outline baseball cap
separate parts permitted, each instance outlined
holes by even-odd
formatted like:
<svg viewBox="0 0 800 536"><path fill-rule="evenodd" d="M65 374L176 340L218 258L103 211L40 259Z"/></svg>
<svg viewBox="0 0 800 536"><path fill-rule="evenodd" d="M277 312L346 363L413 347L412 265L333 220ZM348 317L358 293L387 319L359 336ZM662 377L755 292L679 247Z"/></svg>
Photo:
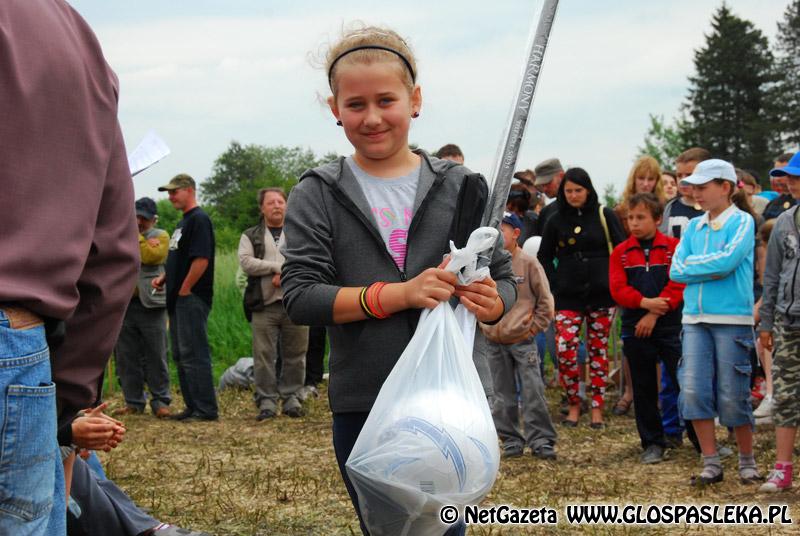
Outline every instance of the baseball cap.
<svg viewBox="0 0 800 536"><path fill-rule="evenodd" d="M157 214L157 208L156 204L154 200L148 197L144 197L136 200L135 205L136 215L143 217L149 220L154 219Z"/></svg>
<svg viewBox="0 0 800 536"><path fill-rule="evenodd" d="M536 186L544 185L551 182L557 173L564 171L563 167L557 158L550 158L540 163L535 167L534 172L536 178L534 184Z"/></svg>
<svg viewBox="0 0 800 536"><path fill-rule="evenodd" d="M736 184L737 182L736 172L732 164L720 159L710 159L698 163L691 175L685 178L680 181L681 185L700 185L705 184L715 179L724 179Z"/></svg>
<svg viewBox="0 0 800 536"><path fill-rule="evenodd" d="M796 176L800 176L800 152L796 152L785 167L781 168L775 168L770 171L770 176L773 177L791 175Z"/></svg>
<svg viewBox="0 0 800 536"><path fill-rule="evenodd" d="M519 216L513 213L509 212L504 212L502 223L510 225L516 229L522 229L523 223Z"/></svg>
<svg viewBox="0 0 800 536"><path fill-rule="evenodd" d="M158 191L167 191L176 190L180 188L186 188L190 187L196 189L196 185L194 179L187 174L182 174L177 175L171 179L167 185L161 186L158 189Z"/></svg>

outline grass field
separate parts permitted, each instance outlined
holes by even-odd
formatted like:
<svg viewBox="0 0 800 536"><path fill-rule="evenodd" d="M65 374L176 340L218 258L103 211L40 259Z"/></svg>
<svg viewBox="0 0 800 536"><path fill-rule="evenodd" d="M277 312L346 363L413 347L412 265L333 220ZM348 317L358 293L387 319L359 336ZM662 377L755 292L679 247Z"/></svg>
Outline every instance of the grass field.
<svg viewBox="0 0 800 536"><path fill-rule="evenodd" d="M308 415L301 419L282 418L256 423L252 392L227 390L220 395L221 419L211 423L183 423L157 420L148 415L126 416L127 434L124 443L110 454L99 453L110 477L159 520L204 530L216 535L359 535L357 522L336 466L331 441L330 413L323 388L321 398L308 401ZM640 450L633 418L607 416L608 429L594 432L586 424L586 415L578 429L559 429L558 462L541 462L529 456L501 463L500 475L485 505L511 504L520 507L552 507L558 509L562 518L564 505L576 503L611 504L766 504L765 498L756 496L754 487L738 484L735 457L724 460L726 482L709 489L699 490L688 487L688 477L701 469L698 455L689 447L669 452L669 459L660 465L644 466L638 463ZM250 354L250 329L242 314L240 294L234 283L236 256L231 253L217 255L214 307L208 324L216 377L239 357ZM570 526L563 523L555 527L535 528L488 526L469 527L469 535L532 534L681 534L698 532L706 534L798 534L797 526L736 528L731 526L665 527ZM773 428L769 426L757 429L756 456L764 473L774 460ZM794 491L767 498L772 504L790 504L793 516L800 520L800 495ZM550 414L558 421L559 388L549 388ZM117 388L107 398L116 408L124 404ZM174 410L181 410L180 394L175 393Z"/></svg>
<svg viewBox="0 0 800 536"><path fill-rule="evenodd" d="M250 392L225 391L220 398L221 420L213 423L184 423L159 421L148 415L126 417L128 431L124 443L110 454L99 453L110 477L160 520L205 530L215 535L340 535L359 534L357 523L336 466L331 442L330 417L325 395L308 403L308 415L300 420L282 417L258 424ZM637 463L640 451L632 417L607 417L609 429L599 432L588 428L586 415L578 429L559 429L558 462L541 462L529 456L502 462L500 473L486 505L510 504L521 507L552 507L561 510L570 503L619 504L766 504L765 498L755 495L755 488L738 483L735 457L724 460L726 480L712 489L698 490L688 487L688 477L700 469L699 457L689 446L669 453L669 461L649 467ZM744 528L705 526L689 528L651 527L577 526L561 525L545 528L503 528L499 526L470 527L468 535L525 534L682 534L699 532L705 534L798 534L798 527ZM756 457L763 471L773 462L774 444L772 427L760 427L757 434ZM800 498L795 490L766 499L775 504L788 504L795 519L800 518ZM559 389L548 389L553 417L557 416Z"/></svg>

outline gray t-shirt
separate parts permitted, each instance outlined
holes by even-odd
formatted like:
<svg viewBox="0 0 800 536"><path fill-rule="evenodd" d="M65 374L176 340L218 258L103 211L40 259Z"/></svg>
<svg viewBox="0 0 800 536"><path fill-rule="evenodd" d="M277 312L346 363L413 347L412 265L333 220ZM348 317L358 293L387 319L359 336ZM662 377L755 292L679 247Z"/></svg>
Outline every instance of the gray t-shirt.
<svg viewBox="0 0 800 536"><path fill-rule="evenodd" d="M346 159L366 198L378 228L389 252L400 270L404 269L407 233L413 216L414 203L421 169L419 166L407 175L395 178L381 178L370 175L358 166L351 156Z"/></svg>

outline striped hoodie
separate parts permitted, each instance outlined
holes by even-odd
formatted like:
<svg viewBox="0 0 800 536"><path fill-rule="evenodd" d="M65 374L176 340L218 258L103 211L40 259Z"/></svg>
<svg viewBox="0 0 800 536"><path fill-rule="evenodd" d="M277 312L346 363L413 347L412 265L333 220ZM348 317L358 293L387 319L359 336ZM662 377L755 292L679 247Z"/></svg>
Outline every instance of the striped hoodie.
<svg viewBox="0 0 800 536"><path fill-rule="evenodd" d="M710 222L708 213L690 220L675 252L670 276L673 281L685 284L683 318L683 324L711 323L717 324L753 325L753 265L754 221L750 215L732 205Z"/></svg>

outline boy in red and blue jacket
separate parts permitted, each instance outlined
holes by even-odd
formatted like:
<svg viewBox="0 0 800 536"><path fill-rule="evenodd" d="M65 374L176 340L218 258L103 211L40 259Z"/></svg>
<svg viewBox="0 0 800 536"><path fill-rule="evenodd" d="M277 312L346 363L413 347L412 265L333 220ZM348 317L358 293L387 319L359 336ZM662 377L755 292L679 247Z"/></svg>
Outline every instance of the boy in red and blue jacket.
<svg viewBox="0 0 800 536"><path fill-rule="evenodd" d="M611 295L621 308L622 334L625 354L630 363L634 395L634 405L637 427L644 452L641 457L642 463L657 463L663 460L664 451L667 445L658 404L658 390L657 369L659 361L663 362L666 371L677 385L676 373L677 365L682 353L680 334L682 326L682 306L684 285L670 280L669 273L672 257L679 241L658 231L664 208L652 193L635 194L629 201L628 222L631 236L615 248L610 258L609 274ZM688 426L690 439L695 442L693 430Z"/></svg>

